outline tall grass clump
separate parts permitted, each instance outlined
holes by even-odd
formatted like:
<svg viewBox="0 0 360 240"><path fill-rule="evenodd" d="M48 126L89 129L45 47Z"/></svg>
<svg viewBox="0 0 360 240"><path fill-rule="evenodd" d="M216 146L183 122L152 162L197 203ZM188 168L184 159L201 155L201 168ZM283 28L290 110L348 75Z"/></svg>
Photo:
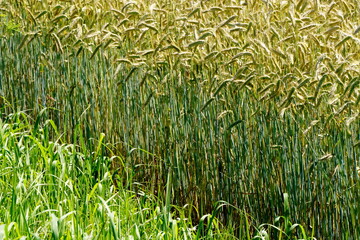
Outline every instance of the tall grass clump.
<svg viewBox="0 0 360 240"><path fill-rule="evenodd" d="M31 2L5 1L0 2L0 94L3 114L25 110L34 118L51 119L63 134L63 140L92 150L97 146L85 139L98 139L101 133L105 133L103 141L109 143L104 151L109 156L122 156L108 168L115 173L114 184L123 182L122 173L124 168L131 169L131 177L162 200L182 206L189 203L199 211L192 211L192 219L199 222L202 216L214 211L214 203L223 200L231 205L219 209L219 220L227 226L233 226L237 233L246 232L246 221L252 226L275 222L277 216L285 216L283 205L285 192L292 209L292 221L301 224L319 239L359 239L359 182L360 130L359 111L360 91L359 2L354 0L346 1L236 1L154 2L144 0L135 2L98 0L90 2L76 1L57 3L50 1ZM51 129L49 139L57 134ZM98 166L99 162L94 160L91 166ZM251 215L245 222L244 213Z"/></svg>
<svg viewBox="0 0 360 240"><path fill-rule="evenodd" d="M125 185L113 185L113 177L108 165L115 159L104 156L101 150L96 149L92 152L87 154L79 146L63 143L61 135L53 142L46 137L48 131L57 129L51 120L45 122L41 127L37 128L29 124L29 119L25 113L21 112L9 115L5 119L0 121L0 193L0 239L193 239L196 235L196 229L187 218L187 208L174 208L166 215L162 207L162 203L153 196L142 192L137 193L125 189ZM127 178L127 182L132 184L131 180Z"/></svg>

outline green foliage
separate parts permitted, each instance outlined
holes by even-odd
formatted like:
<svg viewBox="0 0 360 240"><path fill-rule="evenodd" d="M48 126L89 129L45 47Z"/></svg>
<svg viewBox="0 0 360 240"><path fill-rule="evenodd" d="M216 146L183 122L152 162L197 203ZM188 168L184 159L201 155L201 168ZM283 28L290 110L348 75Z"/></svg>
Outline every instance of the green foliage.
<svg viewBox="0 0 360 240"><path fill-rule="evenodd" d="M0 203L0 239L72 239L186 239L194 238L195 232L190 220L185 219L186 209L180 208L165 212L156 209L163 204L153 196L146 194L140 190L136 193L125 189L120 185L115 188L113 182L113 177L109 167L112 160L105 156L98 149L90 154L84 154L79 146L61 143L61 135L56 142L48 141L44 135L48 131L53 129L52 124L46 124L36 129L28 123L28 117L22 112L7 116L0 124L0 170ZM96 167L91 163L95 161L100 161ZM168 217L171 222L163 223ZM179 216L176 220L171 218L175 215Z"/></svg>
<svg viewBox="0 0 360 240"><path fill-rule="evenodd" d="M1 32L5 33L7 35L12 35L16 32L20 32L20 24L15 22L14 20L8 20L8 17L4 14L0 14L0 24Z"/></svg>

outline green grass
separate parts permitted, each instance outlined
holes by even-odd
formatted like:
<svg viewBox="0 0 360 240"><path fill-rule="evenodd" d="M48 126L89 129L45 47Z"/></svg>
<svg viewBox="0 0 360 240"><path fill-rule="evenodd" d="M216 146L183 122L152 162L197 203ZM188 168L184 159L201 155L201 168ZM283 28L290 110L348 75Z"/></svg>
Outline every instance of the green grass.
<svg viewBox="0 0 360 240"><path fill-rule="evenodd" d="M98 1L88 2L75 1L56 4L49 1L34 2L2 1L0 5L0 103L3 116L24 110L35 120L29 121L36 128L50 118L62 133L61 142L77 145L85 155L101 153L108 157L119 156L104 164L114 177L112 182L136 193L141 190L155 196L167 205L183 206L189 204L198 211L191 211L191 220L196 226L202 217L215 211L214 203L224 201L235 207L221 207L217 216L220 222L239 236L247 232L246 226L259 226L263 223L274 223L277 216L291 216L291 222L300 223L308 233L313 232L316 239L359 239L359 178L358 171L360 155L359 86L359 1L249 1L240 3L213 0L194 4L178 1L170 3L141 1L129 4L118 1ZM89 161L94 178L101 176L102 162L94 158ZM288 193L291 212L286 214L283 207L284 193ZM47 141L56 141L58 136L54 129L45 134Z"/></svg>
<svg viewBox="0 0 360 240"><path fill-rule="evenodd" d="M192 228L191 221L185 219L192 208L172 208L172 213L165 214L162 203L154 197L141 191L135 192L127 190L121 185L114 186L111 172L108 167L110 162L115 160L101 154L101 152L94 152L90 154L84 154L79 146L61 143L60 137L55 143L48 140L45 132L52 128L50 122L42 128L36 129L28 123L28 117L22 112L5 117L5 121L0 121L0 144L1 148L0 161L1 168L0 175L0 200L1 204L0 211L1 239L38 239L184 239L192 239L196 234L196 230ZM95 168L93 162L97 162L97 168Z"/></svg>

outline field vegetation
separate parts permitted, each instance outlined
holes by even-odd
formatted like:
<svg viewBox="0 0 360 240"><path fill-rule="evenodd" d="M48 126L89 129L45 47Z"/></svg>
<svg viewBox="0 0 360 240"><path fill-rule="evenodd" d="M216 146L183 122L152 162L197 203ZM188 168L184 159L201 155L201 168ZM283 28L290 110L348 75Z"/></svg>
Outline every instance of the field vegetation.
<svg viewBox="0 0 360 240"><path fill-rule="evenodd" d="M0 109L1 113L0 158L0 240L2 232L13 238L21 236L60 239L132 239L189 239L193 238L226 239L290 239L297 238L336 239L360 239L360 180L360 2L355 0L217 1L143 1L74 0L70 1L1 0L0 5Z"/></svg>

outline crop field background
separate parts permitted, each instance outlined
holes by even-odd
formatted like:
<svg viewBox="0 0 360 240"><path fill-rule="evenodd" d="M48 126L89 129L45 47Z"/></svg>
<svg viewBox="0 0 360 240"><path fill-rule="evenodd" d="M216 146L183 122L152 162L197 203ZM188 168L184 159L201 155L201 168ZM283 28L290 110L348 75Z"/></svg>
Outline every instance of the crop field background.
<svg viewBox="0 0 360 240"><path fill-rule="evenodd" d="M268 239L290 239L312 237L319 239L360 239L360 233L360 17L360 1L354 0L217 1L164 1L76 0L70 1L0 0L0 192L0 232L14 237L66 239L143 239Z"/></svg>

